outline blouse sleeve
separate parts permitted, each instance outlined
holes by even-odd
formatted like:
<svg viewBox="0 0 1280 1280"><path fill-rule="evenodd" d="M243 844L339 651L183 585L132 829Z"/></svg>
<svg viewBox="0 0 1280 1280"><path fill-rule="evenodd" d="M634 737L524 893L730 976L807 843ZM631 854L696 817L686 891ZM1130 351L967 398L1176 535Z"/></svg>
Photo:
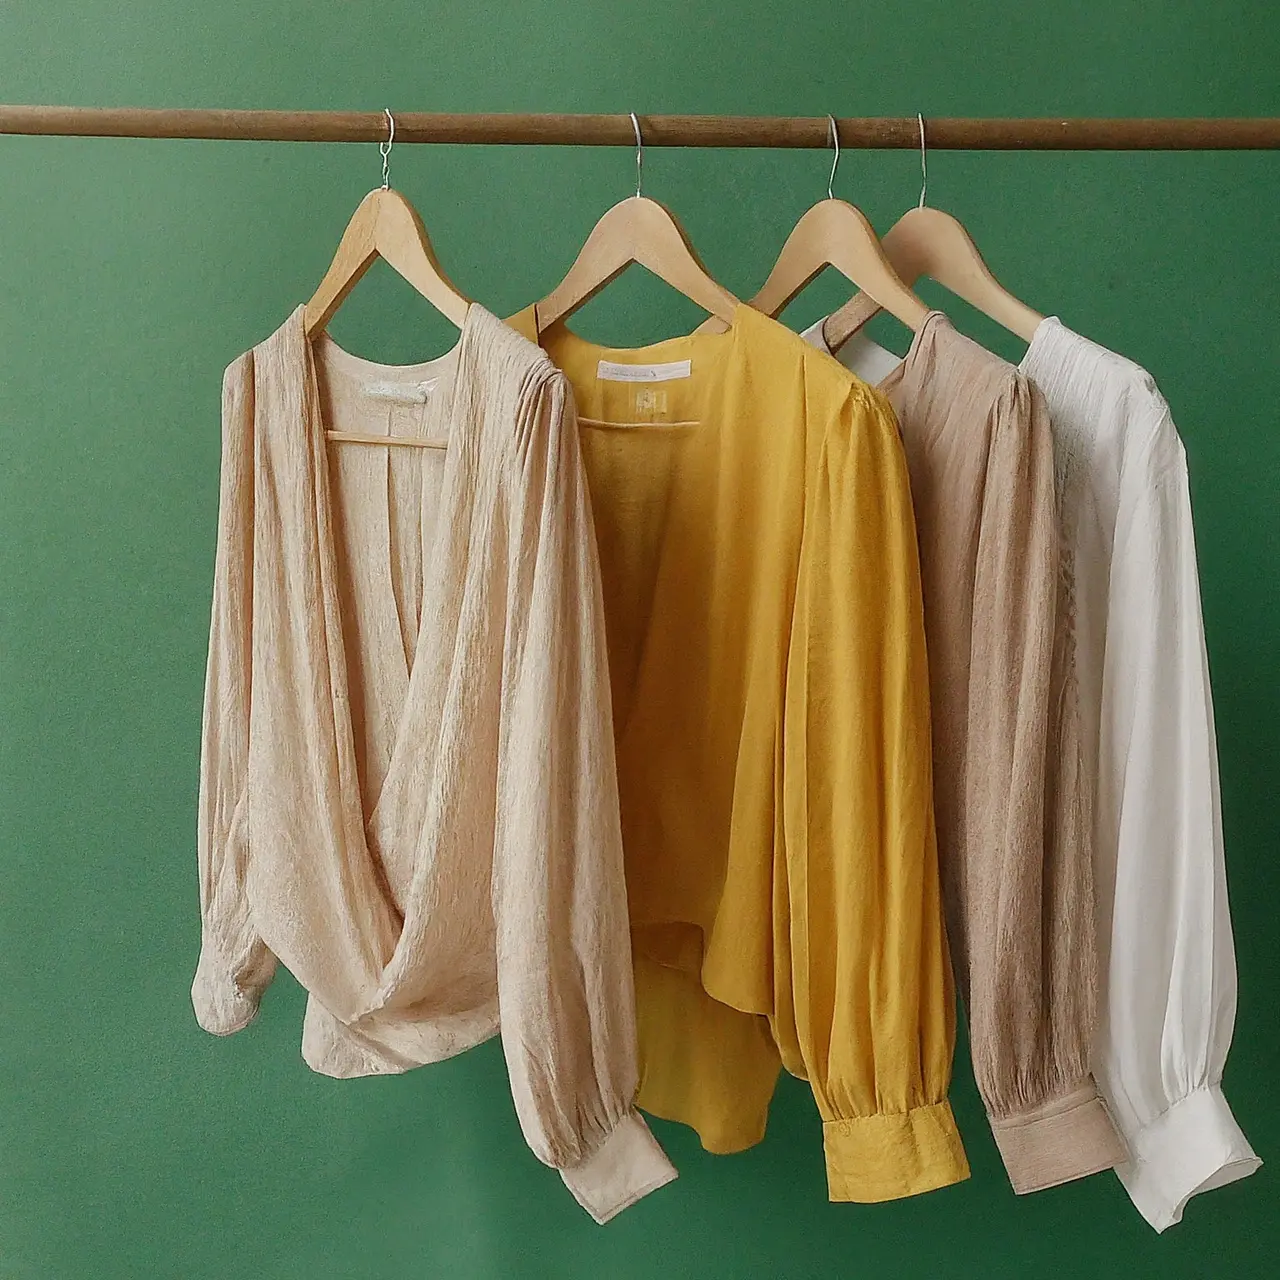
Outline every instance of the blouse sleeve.
<svg viewBox="0 0 1280 1280"><path fill-rule="evenodd" d="M197 838L202 934L201 951L191 996L199 1025L214 1034L227 1035L242 1029L256 1016L260 996L274 975L276 961L253 926L245 886L248 859L247 786L253 562L253 355L249 352L226 369L222 395L222 448L219 512L211 622L202 731Z"/></svg>
<svg viewBox="0 0 1280 1280"><path fill-rule="evenodd" d="M805 516L786 669L781 755L782 838L775 856L774 1035L787 1070L809 1081L822 1118L830 1200L872 1202L908 1196L962 1180L969 1170L947 1097L954 1043L954 1003L940 902L931 781L929 698L916 537L904 457L893 412L883 398L858 384L833 420L808 470Z"/></svg>
<svg viewBox="0 0 1280 1280"><path fill-rule="evenodd" d="M1179 1222L1189 1197L1252 1174L1260 1165L1222 1093L1221 1080L1233 1030L1236 1002L1236 969L1227 894L1214 725L1185 458L1169 421L1156 445L1166 458L1149 463L1141 477L1125 477L1112 565L1102 703L1098 829L1102 919L1109 922L1108 996L1097 1055L1100 1084L1130 1149L1131 1161L1117 1170L1136 1207L1157 1231Z"/></svg>
<svg viewBox="0 0 1280 1280"><path fill-rule="evenodd" d="M634 997L602 598L592 522L571 392L562 375L554 374L532 397L519 434L511 515L508 597L500 734L493 885L501 1031L515 1105L526 1140L540 1160L559 1169L568 1188L600 1223L677 1176L634 1105L638 1079Z"/></svg>
<svg viewBox="0 0 1280 1280"><path fill-rule="evenodd" d="M967 1012L975 1077L1013 1189L1026 1194L1111 1167L1125 1156L1090 1073L1089 1056L1095 1023L1097 969L1088 791L1082 768L1073 656L1064 647L1070 626L1058 627L1059 564L1051 432L1043 396L1017 376L993 406L974 582L963 825L949 905L956 967Z"/></svg>

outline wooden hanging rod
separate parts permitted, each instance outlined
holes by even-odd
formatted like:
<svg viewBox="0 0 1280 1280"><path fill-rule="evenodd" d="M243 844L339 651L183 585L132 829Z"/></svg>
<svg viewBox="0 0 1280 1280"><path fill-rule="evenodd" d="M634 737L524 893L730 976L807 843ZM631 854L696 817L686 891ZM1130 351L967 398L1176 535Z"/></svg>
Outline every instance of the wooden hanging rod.
<svg viewBox="0 0 1280 1280"><path fill-rule="evenodd" d="M386 139L387 124L382 112L224 110L0 105L0 133L32 135L335 142L378 142ZM926 118L926 141L931 150L1231 150L1280 148L1280 117L1262 118L1043 118ZM404 113L396 114L396 143L527 144L634 146L633 129L628 115ZM779 117L650 115L639 117L645 146L667 147L829 148L827 117ZM837 124L842 148L915 149L920 143L916 117L882 118L839 118Z"/></svg>

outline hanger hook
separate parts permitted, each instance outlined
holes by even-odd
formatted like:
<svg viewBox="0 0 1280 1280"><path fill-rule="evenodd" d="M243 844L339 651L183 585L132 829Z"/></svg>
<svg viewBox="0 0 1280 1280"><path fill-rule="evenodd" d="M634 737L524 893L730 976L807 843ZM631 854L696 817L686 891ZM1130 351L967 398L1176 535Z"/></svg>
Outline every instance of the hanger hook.
<svg viewBox="0 0 1280 1280"><path fill-rule="evenodd" d="M922 184L918 204L918 208L923 208L926 202L927 188L927 152L926 147L925 124L922 114L918 113L919 134L920 142L920 157Z"/></svg>
<svg viewBox="0 0 1280 1280"><path fill-rule="evenodd" d="M636 113L630 112L630 119L633 126L637 151L636 152L636 170L637 182L635 196L640 199L642 195L643 149L642 136Z"/></svg>
<svg viewBox="0 0 1280 1280"><path fill-rule="evenodd" d="M389 133L387 140L379 144L379 149L382 159L382 190L389 190L389 157L394 144L395 130L395 120L389 109L383 108L388 123Z"/></svg>
<svg viewBox="0 0 1280 1280"><path fill-rule="evenodd" d="M830 141L834 150L833 160L828 183L828 199L834 199L833 190L833 185L837 170L840 157L840 145L836 120L833 115L828 115Z"/></svg>

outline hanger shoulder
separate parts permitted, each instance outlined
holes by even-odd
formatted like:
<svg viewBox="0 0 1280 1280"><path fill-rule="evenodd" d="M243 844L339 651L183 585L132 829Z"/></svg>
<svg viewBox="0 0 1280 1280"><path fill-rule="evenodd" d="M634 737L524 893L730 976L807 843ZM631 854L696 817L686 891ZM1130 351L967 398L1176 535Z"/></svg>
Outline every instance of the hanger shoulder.
<svg viewBox="0 0 1280 1280"><path fill-rule="evenodd" d="M376 241L377 208L375 197L379 192L375 191L368 194L360 203L344 231L332 261L314 294L306 305L303 318L306 332L310 338L324 329L335 312L364 274L377 256Z"/></svg>
<svg viewBox="0 0 1280 1280"><path fill-rule="evenodd" d="M568 271L559 284L536 305L536 322L540 331L565 318L588 301L620 274L630 262L630 234L626 225L627 200L611 207L596 223Z"/></svg>
<svg viewBox="0 0 1280 1280"><path fill-rule="evenodd" d="M376 247L380 256L431 302L434 307L461 329L471 302L446 276L437 258L421 217L411 203L396 190L379 191Z"/></svg>
<svg viewBox="0 0 1280 1280"><path fill-rule="evenodd" d="M738 300L711 277L696 254L673 212L648 197L631 197L613 206L599 219L561 283L535 306L539 331L571 315L633 263L641 265L712 314L731 324Z"/></svg>
<svg viewBox="0 0 1280 1280"><path fill-rule="evenodd" d="M420 216L405 197L394 190L378 188L370 192L361 202L343 234L331 265L304 311L304 326L309 337L321 331L373 262L379 255L425 297L459 328L463 325L470 302L448 279L439 264Z"/></svg>
<svg viewBox="0 0 1280 1280"><path fill-rule="evenodd" d="M831 265L914 331L920 327L929 309L899 277L866 216L859 209L845 201L828 198L811 207L795 225L761 291L750 301L753 307L775 317L826 266Z"/></svg>
<svg viewBox="0 0 1280 1280"><path fill-rule="evenodd" d="M726 324L731 324L739 303L737 298L712 277L698 255L676 215L661 203L641 197L647 207L639 211L641 233L636 237L634 260Z"/></svg>
<svg viewBox="0 0 1280 1280"><path fill-rule="evenodd" d="M990 270L973 240L961 222L949 213L926 206L909 210L886 236L885 243L895 262L899 262L905 275L930 277L1028 342L1043 317L1004 288Z"/></svg>
<svg viewBox="0 0 1280 1280"><path fill-rule="evenodd" d="M883 239L884 251L904 281L912 285L922 277L930 277L1028 343L1043 317L1006 290L993 275L966 229L955 217L941 210L926 206L908 210ZM831 315L824 326L824 337L832 350L837 350L879 310L874 299L860 293Z"/></svg>

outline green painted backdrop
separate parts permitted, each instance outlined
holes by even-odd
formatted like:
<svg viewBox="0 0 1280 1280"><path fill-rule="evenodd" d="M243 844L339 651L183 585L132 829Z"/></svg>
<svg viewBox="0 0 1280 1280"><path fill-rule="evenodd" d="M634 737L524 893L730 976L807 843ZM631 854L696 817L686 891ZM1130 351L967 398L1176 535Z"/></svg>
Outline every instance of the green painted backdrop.
<svg viewBox="0 0 1280 1280"><path fill-rule="evenodd" d="M803 1086L781 1088L765 1144L743 1157L707 1157L682 1130L657 1126L683 1177L606 1228L596 1228L522 1144L496 1044L402 1078L337 1083L308 1073L299 1058L301 991L282 973L250 1032L219 1042L196 1029L186 994L197 951L194 825L198 739L217 495L219 378L226 362L271 331L318 282L349 212L380 172L374 147L0 138L0 1277L284 1280L338 1277L1240 1277L1278 1274L1280 1215L1271 1169L1192 1204L1184 1224L1156 1238L1109 1174L1020 1201L1007 1188L962 1053L953 1094L975 1174L969 1183L902 1203L866 1208L825 1204L818 1120ZM1280 31L1272 3L986 0L587 3L262 0L0 0L0 100L90 104L843 114L1280 114ZM1280 1162L1277 765L1280 754L1280 424L1277 407L1280 155L935 154L930 198L961 215L1001 275L1025 299L1151 368L1173 405L1190 453L1215 691L1242 997L1227 1090L1259 1152ZM634 180L627 150L398 148L394 181L420 205L451 274L501 315L558 280L595 217ZM761 279L795 217L826 190L827 159L819 153L649 152L646 189L676 207L715 274L745 297ZM334 321L341 342L373 358L407 360L444 350L450 333L390 272L375 271ZM583 313L580 329L602 341L652 340L692 323L694 312L636 272ZM918 194L915 156L847 152L835 183L884 229ZM830 280L795 304L794 320L811 320L844 295ZM962 328L1017 356L992 327L953 307Z"/></svg>

